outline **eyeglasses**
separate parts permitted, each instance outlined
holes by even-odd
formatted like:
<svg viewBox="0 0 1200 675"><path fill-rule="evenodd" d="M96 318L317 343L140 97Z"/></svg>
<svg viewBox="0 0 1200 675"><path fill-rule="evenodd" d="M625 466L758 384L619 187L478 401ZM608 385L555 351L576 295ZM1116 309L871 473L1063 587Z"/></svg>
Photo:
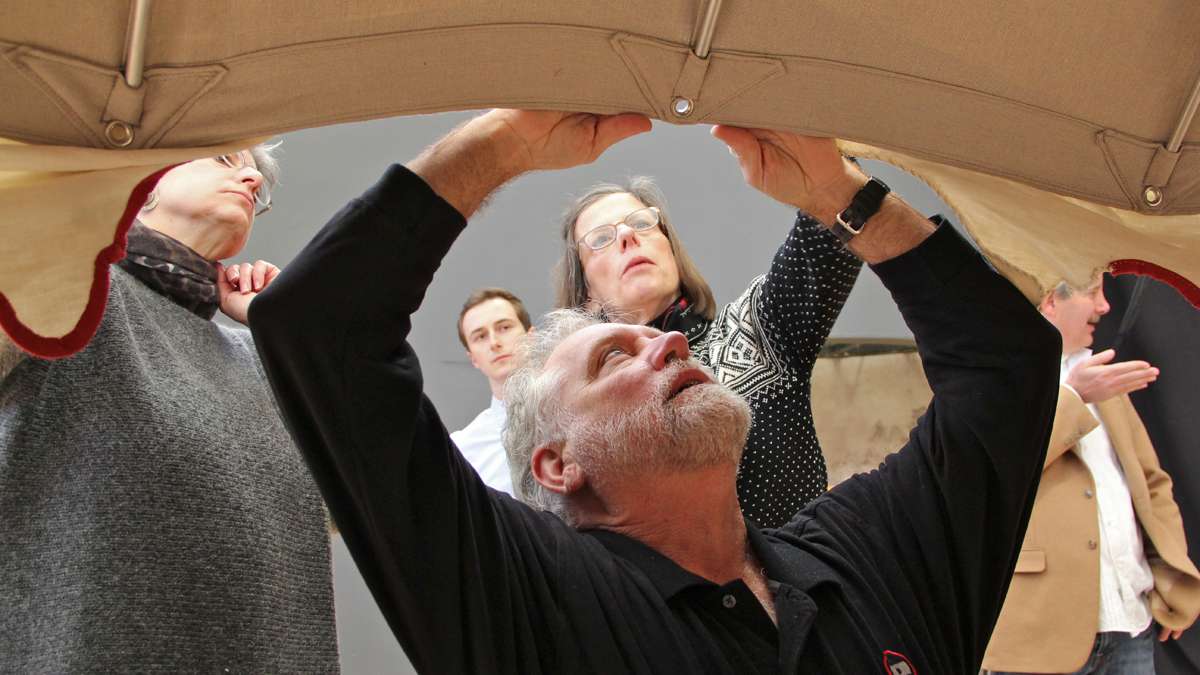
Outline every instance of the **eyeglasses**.
<svg viewBox="0 0 1200 675"><path fill-rule="evenodd" d="M593 251L600 251L617 241L617 227L623 224L639 234L647 233L661 224L661 211L656 207L646 207L632 212L616 223L600 225L588 231L575 243L585 245Z"/></svg>
<svg viewBox="0 0 1200 675"><path fill-rule="evenodd" d="M212 158L223 166L236 170L249 166L257 171L257 166L253 162L252 158L248 158L249 153L243 152L225 154ZM272 205L270 186L264 177L254 191L255 211L256 216L261 215L270 209Z"/></svg>

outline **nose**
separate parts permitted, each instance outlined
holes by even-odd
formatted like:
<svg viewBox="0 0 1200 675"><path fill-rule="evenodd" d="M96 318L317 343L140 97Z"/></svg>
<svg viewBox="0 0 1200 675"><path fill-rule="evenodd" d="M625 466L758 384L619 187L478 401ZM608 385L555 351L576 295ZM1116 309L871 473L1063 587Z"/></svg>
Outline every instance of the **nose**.
<svg viewBox="0 0 1200 675"><path fill-rule="evenodd" d="M238 180L250 186L255 193L262 184L264 180L263 174L256 168L250 165L246 165L240 169L238 176Z"/></svg>
<svg viewBox="0 0 1200 675"><path fill-rule="evenodd" d="M499 351L502 347L502 343L498 332L493 332L490 334L491 346L492 351Z"/></svg>
<svg viewBox="0 0 1200 675"><path fill-rule="evenodd" d="M680 332L675 331L664 333L652 339L643 353L655 370L661 370L675 360L684 360L690 358L690 351L686 337Z"/></svg>
<svg viewBox="0 0 1200 675"><path fill-rule="evenodd" d="M622 223L617 226L617 242L619 247L618 251L625 251L631 246L636 245L640 245L636 231L627 225Z"/></svg>

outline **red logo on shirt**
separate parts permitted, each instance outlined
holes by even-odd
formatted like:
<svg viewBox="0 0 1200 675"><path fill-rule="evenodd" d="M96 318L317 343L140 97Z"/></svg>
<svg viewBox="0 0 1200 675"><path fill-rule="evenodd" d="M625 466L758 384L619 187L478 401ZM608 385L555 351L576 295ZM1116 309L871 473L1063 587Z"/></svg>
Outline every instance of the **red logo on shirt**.
<svg viewBox="0 0 1200 675"><path fill-rule="evenodd" d="M887 675L917 675L917 671L910 660L905 656L899 653L888 650L884 650L883 659L884 670Z"/></svg>

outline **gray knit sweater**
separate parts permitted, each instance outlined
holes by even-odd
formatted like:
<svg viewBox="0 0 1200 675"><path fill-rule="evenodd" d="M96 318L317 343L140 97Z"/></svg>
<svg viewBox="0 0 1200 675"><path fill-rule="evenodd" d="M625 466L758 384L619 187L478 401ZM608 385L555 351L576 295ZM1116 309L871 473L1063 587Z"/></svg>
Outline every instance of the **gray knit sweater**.
<svg viewBox="0 0 1200 675"><path fill-rule="evenodd" d="M113 672L146 671L240 673L331 672L338 669L329 548L323 507L312 479L279 419L247 331L228 329L194 315L114 266L106 315L93 341L79 354L56 362L25 358L0 381L0 672Z"/></svg>

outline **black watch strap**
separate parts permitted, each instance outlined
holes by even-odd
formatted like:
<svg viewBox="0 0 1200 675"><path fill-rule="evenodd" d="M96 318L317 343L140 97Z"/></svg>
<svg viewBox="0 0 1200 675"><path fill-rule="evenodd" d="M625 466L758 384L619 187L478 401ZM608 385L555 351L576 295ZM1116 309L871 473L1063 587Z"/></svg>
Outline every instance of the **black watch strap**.
<svg viewBox="0 0 1200 675"><path fill-rule="evenodd" d="M847 244L857 235L861 232L867 220L879 210L886 195L890 192L890 188L879 179L872 177L854 196L849 206L837 215L836 220L831 229L843 244Z"/></svg>

